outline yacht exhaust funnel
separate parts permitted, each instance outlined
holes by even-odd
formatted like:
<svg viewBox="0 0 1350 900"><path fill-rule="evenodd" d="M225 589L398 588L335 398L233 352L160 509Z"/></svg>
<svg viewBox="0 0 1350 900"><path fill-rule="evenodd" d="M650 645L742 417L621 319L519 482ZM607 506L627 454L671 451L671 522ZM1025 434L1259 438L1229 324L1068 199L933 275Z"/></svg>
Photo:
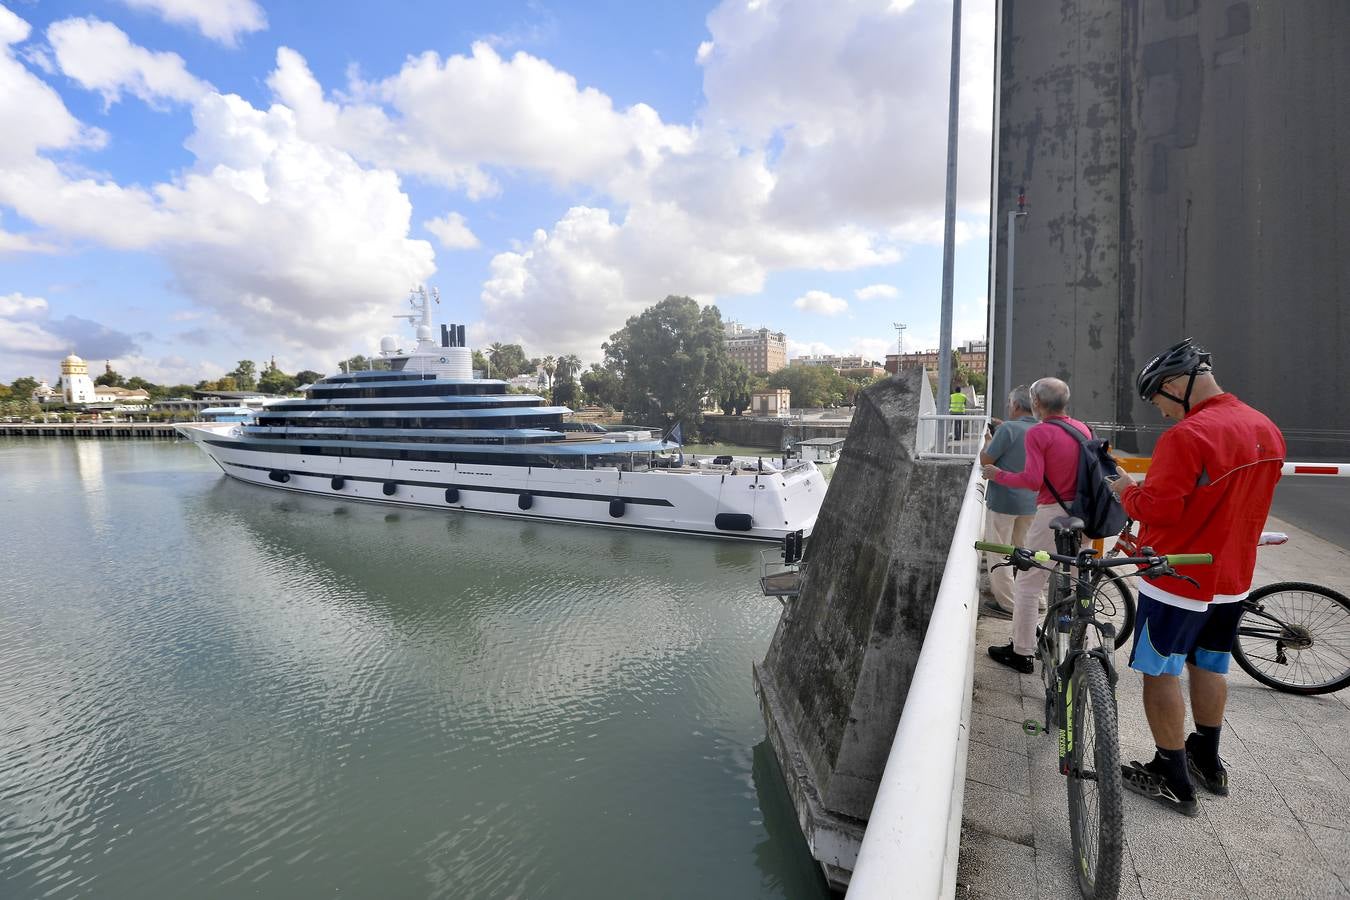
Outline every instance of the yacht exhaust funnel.
<svg viewBox="0 0 1350 900"><path fill-rule="evenodd" d="M446 325L442 323L441 328L441 346L446 349L450 346L449 342L448 329Z"/></svg>

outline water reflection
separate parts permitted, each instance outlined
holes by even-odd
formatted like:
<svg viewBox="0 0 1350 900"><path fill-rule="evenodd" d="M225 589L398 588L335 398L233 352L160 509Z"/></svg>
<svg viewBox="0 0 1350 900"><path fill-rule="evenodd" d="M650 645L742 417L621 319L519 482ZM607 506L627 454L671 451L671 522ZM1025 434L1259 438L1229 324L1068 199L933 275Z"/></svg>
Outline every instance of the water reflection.
<svg viewBox="0 0 1350 900"><path fill-rule="evenodd" d="M776 807L757 747L764 731L750 686L750 664L764 653L779 607L754 593L758 546L377 506L289 495L227 481L189 448L105 444L97 456L109 528L70 543L56 568L42 558L42 536L70 528L86 508L86 479L44 480L41 504L15 486L49 469L55 445L7 455L0 503L23 499L26 521L0 601L0 896L304 896L330 894L457 897L816 896L817 881L803 875L791 812Z"/></svg>

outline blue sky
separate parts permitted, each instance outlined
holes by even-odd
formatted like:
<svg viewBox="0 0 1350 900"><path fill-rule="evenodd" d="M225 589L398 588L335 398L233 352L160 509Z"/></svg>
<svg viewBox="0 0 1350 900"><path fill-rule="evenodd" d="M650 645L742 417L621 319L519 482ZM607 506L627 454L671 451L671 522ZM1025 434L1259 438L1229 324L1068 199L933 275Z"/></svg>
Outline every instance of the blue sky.
<svg viewBox="0 0 1350 900"><path fill-rule="evenodd" d="M895 345L894 321L906 322L908 348L937 344L950 9L944 0L868 0L837 4L764 0L666 4L510 2L489 3L275 4L253 0L9 0L0 12L0 180L0 381L28 374L54 379L67 351L161 383L217 377L243 357L329 372L347 354L374 351L415 283L441 289L440 320L467 323L471 343L522 342L531 355L571 353L598 362L601 342L630 316L673 292L718 305L726 318L788 332L792 353L859 352L878 358ZM966 0L965 11L955 338L983 336L993 39L992 0Z"/></svg>

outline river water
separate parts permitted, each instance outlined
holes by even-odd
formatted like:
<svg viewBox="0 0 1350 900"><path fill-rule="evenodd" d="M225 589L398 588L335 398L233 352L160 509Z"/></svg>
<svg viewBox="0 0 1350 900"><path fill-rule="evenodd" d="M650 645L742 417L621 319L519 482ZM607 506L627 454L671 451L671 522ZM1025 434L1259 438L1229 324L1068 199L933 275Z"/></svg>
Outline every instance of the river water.
<svg viewBox="0 0 1350 900"><path fill-rule="evenodd" d="M826 891L794 822L751 687L750 663L764 656L780 607L756 592L761 545L409 510L295 496L230 481L187 443L0 439L0 513L6 543L0 592L0 897L403 897L506 898L773 897L824 898Z"/></svg>

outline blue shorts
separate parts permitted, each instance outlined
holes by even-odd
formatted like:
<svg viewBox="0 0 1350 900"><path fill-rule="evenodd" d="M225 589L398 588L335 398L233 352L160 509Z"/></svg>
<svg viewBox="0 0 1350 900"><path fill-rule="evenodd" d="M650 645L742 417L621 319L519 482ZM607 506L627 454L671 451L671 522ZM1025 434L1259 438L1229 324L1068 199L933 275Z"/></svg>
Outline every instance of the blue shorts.
<svg viewBox="0 0 1350 900"><path fill-rule="evenodd" d="M1214 604L1202 611L1179 608L1141 594L1138 599L1137 615L1134 624L1134 638L1129 663L1130 667L1146 675L1180 675L1184 664L1188 663L1217 674L1227 674L1238 623L1244 609L1241 602Z"/></svg>

